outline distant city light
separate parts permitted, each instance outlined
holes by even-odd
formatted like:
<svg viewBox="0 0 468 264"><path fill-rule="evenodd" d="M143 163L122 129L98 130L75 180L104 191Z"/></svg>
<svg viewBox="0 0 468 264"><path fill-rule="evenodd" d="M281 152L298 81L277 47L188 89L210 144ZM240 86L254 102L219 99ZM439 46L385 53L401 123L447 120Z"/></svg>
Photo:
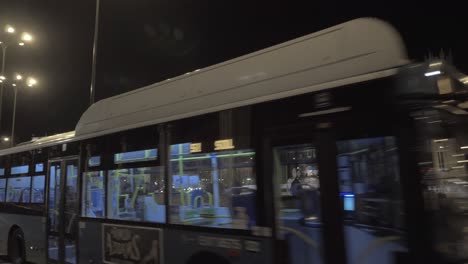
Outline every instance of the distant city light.
<svg viewBox="0 0 468 264"><path fill-rule="evenodd" d="M9 137L3 137L3 141L7 141L6 142L10 140Z"/></svg>
<svg viewBox="0 0 468 264"><path fill-rule="evenodd" d="M19 43L20 46L24 46L26 44L22 42Z"/></svg>

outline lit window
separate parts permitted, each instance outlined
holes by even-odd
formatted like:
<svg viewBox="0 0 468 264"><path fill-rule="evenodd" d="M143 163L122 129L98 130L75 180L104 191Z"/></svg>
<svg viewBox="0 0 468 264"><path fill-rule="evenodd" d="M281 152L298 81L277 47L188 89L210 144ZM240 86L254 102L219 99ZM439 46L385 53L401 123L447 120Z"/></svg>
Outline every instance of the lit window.
<svg viewBox="0 0 468 264"><path fill-rule="evenodd" d="M92 156L94 157L90 157L88 161L88 165L89 167L93 167L100 166L101 164L101 157L99 156Z"/></svg>
<svg viewBox="0 0 468 264"><path fill-rule="evenodd" d="M16 166L11 168L11 173L12 175L17 174L25 174L29 172L29 166L27 165L24 165L20 166Z"/></svg>
<svg viewBox="0 0 468 264"><path fill-rule="evenodd" d="M44 167L43 163L37 163L35 166L35 172L42 172L44 171Z"/></svg>
<svg viewBox="0 0 468 264"><path fill-rule="evenodd" d="M0 202L4 202L5 200L6 183L6 179L0 179Z"/></svg>
<svg viewBox="0 0 468 264"><path fill-rule="evenodd" d="M30 199L30 197L31 177L18 177L14 178L10 178L8 179L7 188L7 202L25 203L29 203Z"/></svg>
<svg viewBox="0 0 468 264"><path fill-rule="evenodd" d="M86 217L97 218L103 218L105 215L105 206L104 199L105 195L104 180L105 171L96 171L92 172L87 172L83 173L83 189L82 216Z"/></svg>
<svg viewBox="0 0 468 264"><path fill-rule="evenodd" d="M172 206L178 206L178 210L171 210L170 219L172 223L227 228L248 229L256 224L255 206L256 202L256 179L254 171L255 157L255 152L249 149L243 150L234 150L206 153L190 154L190 143L176 144L171 146L171 175L172 185L170 200Z"/></svg>
<svg viewBox="0 0 468 264"><path fill-rule="evenodd" d="M108 178L108 218L133 221L156 222L165 222L164 176L164 169L161 167L145 167L141 168L137 168L113 170L109 171Z"/></svg>
<svg viewBox="0 0 468 264"><path fill-rule="evenodd" d="M148 149L146 150L133 151L129 152L118 153L114 155L114 163L116 164L125 163L138 162L143 161L156 160L157 158L157 149Z"/></svg>
<svg viewBox="0 0 468 264"><path fill-rule="evenodd" d="M40 175L38 176L33 176L32 179L32 189L31 202L34 203L42 203L44 202L45 190L45 177L44 175Z"/></svg>

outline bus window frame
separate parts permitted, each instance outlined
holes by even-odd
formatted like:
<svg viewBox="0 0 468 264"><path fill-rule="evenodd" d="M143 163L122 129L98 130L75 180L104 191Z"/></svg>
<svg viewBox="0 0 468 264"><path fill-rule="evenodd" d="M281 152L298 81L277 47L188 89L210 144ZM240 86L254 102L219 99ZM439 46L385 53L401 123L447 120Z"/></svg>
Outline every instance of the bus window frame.
<svg viewBox="0 0 468 264"><path fill-rule="evenodd" d="M26 151L12 154L8 156L9 161L8 166L8 170L6 170L5 177L7 179L6 183L5 204L12 204L27 207L31 206L31 201L32 183L32 179L31 170L34 168L33 163L33 151ZM25 178L30 177L30 183L29 190L30 196L29 202L15 202L7 201L8 197L8 184L11 178ZM11 169L19 166L28 166L28 172L24 173L12 174ZM23 162L26 160L28 162Z"/></svg>
<svg viewBox="0 0 468 264"><path fill-rule="evenodd" d="M109 196L108 189L110 171L113 170L149 167L160 167L163 163L161 155L161 146L160 125L153 125L119 132L83 141L81 145L81 158L84 162L81 163L80 185L79 206L79 212L80 218L92 221L120 222L130 223L134 225L157 224L167 224L165 223L157 223L142 221L137 221L116 219L107 217L109 212L108 203ZM99 172L104 171L104 217L96 218L83 215L83 200L85 196L83 186L84 174L88 172ZM148 149L157 149L157 154L156 159L142 161L119 163L114 163L114 154L119 153ZM101 164L98 166L88 166L88 159L94 156L101 156ZM131 144L130 149L124 150L121 143L122 138L126 139L131 138ZM95 144L97 148L88 150L88 144ZM163 176L165 180L166 168L164 165ZM167 200L165 196L166 215L167 217ZM148 145L147 138L154 139ZM149 135L148 137L140 136L143 135Z"/></svg>

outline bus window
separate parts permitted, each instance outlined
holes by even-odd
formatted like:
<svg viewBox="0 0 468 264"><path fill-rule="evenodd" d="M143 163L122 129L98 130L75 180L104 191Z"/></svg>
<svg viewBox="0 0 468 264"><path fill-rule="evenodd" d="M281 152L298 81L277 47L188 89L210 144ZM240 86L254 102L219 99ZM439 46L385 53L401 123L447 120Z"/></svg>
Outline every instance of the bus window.
<svg viewBox="0 0 468 264"><path fill-rule="evenodd" d="M7 184L7 202L24 203L30 203L30 199L31 177L18 177L14 178L9 178Z"/></svg>
<svg viewBox="0 0 468 264"><path fill-rule="evenodd" d="M108 172L108 218L113 219L147 222L165 222L164 176L164 167L143 167L141 168L135 168L112 170Z"/></svg>
<svg viewBox="0 0 468 264"><path fill-rule="evenodd" d="M114 163L117 164L135 162L154 160L158 159L157 158L157 149L148 149L144 150L141 150L128 152L118 153L114 154Z"/></svg>
<svg viewBox="0 0 468 264"><path fill-rule="evenodd" d="M186 146L191 144L176 144L171 146L171 178L172 182L171 199L171 223L242 229L247 229L254 225L256 221L255 209L256 185L256 179L253 168L255 152L251 149L195 154L190 154Z"/></svg>
<svg viewBox="0 0 468 264"><path fill-rule="evenodd" d="M93 156L88 159L88 165L89 167L93 167L100 166L101 164L101 157L99 156Z"/></svg>
<svg viewBox="0 0 468 264"><path fill-rule="evenodd" d="M31 202L34 203L44 203L45 199L44 201L45 190L44 192L45 184L45 176L43 175L32 176L32 189Z"/></svg>
<svg viewBox="0 0 468 264"><path fill-rule="evenodd" d="M16 166L11 168L11 172L12 176L14 174L25 174L29 172L29 165L23 165L21 166Z"/></svg>
<svg viewBox="0 0 468 264"><path fill-rule="evenodd" d="M5 168L0 168L0 176L4 176L5 174Z"/></svg>
<svg viewBox="0 0 468 264"><path fill-rule="evenodd" d="M348 263L352 264L363 263L393 263L391 256L396 252L402 252L406 251L404 227L404 214L400 178L398 150L394 137L379 137L337 141L338 154L337 159L340 193L345 220L344 230L347 252ZM384 246L370 250L373 245L382 244L386 242Z"/></svg>
<svg viewBox="0 0 468 264"><path fill-rule="evenodd" d="M0 179L0 202L4 202L5 200L6 183L6 179L2 178L4 179Z"/></svg>
<svg viewBox="0 0 468 264"><path fill-rule="evenodd" d="M42 163L38 163L36 164L35 165L35 170L36 174L38 172L43 172L44 170L44 164Z"/></svg>
<svg viewBox="0 0 468 264"><path fill-rule="evenodd" d="M105 196L104 179L105 171L94 171L92 172L87 172L83 173L83 191L82 212L82 216L87 217L97 218L101 218L105 217L105 204L104 202Z"/></svg>
<svg viewBox="0 0 468 264"><path fill-rule="evenodd" d="M300 145L283 146L275 148L274 156L275 172L276 181L279 181L281 202L280 205L280 216L286 224L290 220L295 220L302 219L308 223L320 222L319 189L319 172L316 157L316 150L313 145L306 144Z"/></svg>

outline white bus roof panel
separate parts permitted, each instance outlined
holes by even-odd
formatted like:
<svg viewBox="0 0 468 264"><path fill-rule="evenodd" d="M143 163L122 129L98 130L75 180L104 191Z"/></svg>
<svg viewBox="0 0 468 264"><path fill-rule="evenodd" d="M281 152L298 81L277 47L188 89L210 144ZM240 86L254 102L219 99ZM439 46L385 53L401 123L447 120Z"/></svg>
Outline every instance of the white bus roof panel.
<svg viewBox="0 0 468 264"><path fill-rule="evenodd" d="M274 94L282 94L283 98L286 92L319 84L397 67L408 63L405 47L400 36L392 26L380 20L371 18L361 18L345 23L216 65L126 93L99 101L90 107L82 116L76 127L76 136L99 132L123 130L172 120L197 114L221 110L233 105L240 106L255 102L249 99L256 98L274 98Z"/></svg>

